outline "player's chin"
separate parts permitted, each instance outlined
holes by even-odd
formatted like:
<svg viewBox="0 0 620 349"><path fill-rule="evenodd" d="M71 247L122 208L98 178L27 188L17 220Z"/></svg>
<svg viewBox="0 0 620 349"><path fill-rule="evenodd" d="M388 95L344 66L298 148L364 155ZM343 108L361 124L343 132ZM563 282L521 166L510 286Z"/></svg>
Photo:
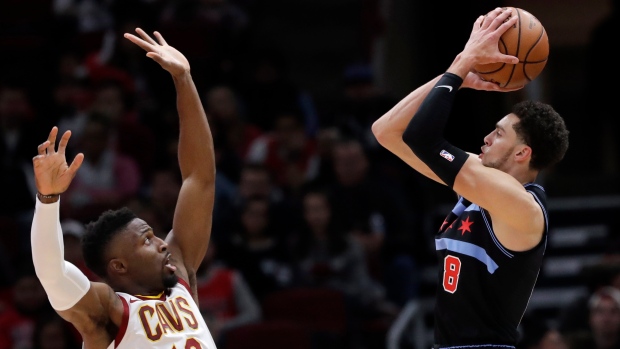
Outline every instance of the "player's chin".
<svg viewBox="0 0 620 349"><path fill-rule="evenodd" d="M175 286L178 282L179 281L177 275L173 273L174 274L170 274L164 275L162 279L164 287L167 288L171 288Z"/></svg>

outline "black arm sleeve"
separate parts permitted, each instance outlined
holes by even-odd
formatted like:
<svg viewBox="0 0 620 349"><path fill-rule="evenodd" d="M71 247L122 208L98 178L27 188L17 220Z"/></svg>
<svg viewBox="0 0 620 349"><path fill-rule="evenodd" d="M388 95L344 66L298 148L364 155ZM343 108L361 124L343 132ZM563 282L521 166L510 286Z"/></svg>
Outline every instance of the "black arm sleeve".
<svg viewBox="0 0 620 349"><path fill-rule="evenodd" d="M463 81L459 76L451 73L445 73L425 98L417 112L408 125L403 135L403 140L412 150L417 157L422 161L447 185L452 189L456 176L468 158L468 154L462 150L452 145L444 139L443 135L456 94Z"/></svg>

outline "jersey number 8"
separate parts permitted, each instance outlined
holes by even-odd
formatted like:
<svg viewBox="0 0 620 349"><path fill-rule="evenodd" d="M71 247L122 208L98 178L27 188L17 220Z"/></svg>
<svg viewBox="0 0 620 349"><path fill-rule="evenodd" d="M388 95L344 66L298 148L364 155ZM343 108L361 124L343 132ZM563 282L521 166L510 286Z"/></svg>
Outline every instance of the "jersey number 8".
<svg viewBox="0 0 620 349"><path fill-rule="evenodd" d="M461 262L459 258L451 255L447 255L444 259L444 263L443 286L444 290L450 293L454 293L457 289L458 282L461 266Z"/></svg>

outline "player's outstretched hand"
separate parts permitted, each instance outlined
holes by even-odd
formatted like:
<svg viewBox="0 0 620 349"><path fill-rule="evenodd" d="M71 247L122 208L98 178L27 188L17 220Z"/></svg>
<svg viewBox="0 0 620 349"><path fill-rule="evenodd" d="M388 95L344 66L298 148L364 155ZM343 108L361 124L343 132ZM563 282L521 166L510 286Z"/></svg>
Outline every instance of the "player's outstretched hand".
<svg viewBox="0 0 620 349"><path fill-rule="evenodd" d="M134 35L129 33L125 33L124 37L143 49L147 52L146 56L152 59L162 66L162 68L171 73L174 77L178 77L190 72L190 67L189 63L185 56L173 47L167 44L162 35L156 31L153 34L157 40L156 41L140 28L135 28L140 37Z"/></svg>
<svg viewBox="0 0 620 349"><path fill-rule="evenodd" d="M66 163L65 152L72 131L66 131L63 135L59 143L58 150L55 150L55 145L58 132L58 127L53 127L46 141L38 146L38 155L33 158L33 163L36 187L39 192L44 195L60 194L66 191L71 182L75 176L84 159L84 155L80 153L76 156L70 166Z"/></svg>

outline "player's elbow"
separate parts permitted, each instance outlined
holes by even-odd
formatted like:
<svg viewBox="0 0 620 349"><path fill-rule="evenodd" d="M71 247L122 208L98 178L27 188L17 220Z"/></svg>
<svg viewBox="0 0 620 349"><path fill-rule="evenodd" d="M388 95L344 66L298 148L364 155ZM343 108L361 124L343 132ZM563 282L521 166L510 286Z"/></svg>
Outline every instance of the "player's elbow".
<svg viewBox="0 0 620 349"><path fill-rule="evenodd" d="M390 141L393 140L393 135L391 138L389 130L386 126L384 120L380 119L374 122L371 127L372 132L376 139L378 143L385 147L388 147Z"/></svg>

